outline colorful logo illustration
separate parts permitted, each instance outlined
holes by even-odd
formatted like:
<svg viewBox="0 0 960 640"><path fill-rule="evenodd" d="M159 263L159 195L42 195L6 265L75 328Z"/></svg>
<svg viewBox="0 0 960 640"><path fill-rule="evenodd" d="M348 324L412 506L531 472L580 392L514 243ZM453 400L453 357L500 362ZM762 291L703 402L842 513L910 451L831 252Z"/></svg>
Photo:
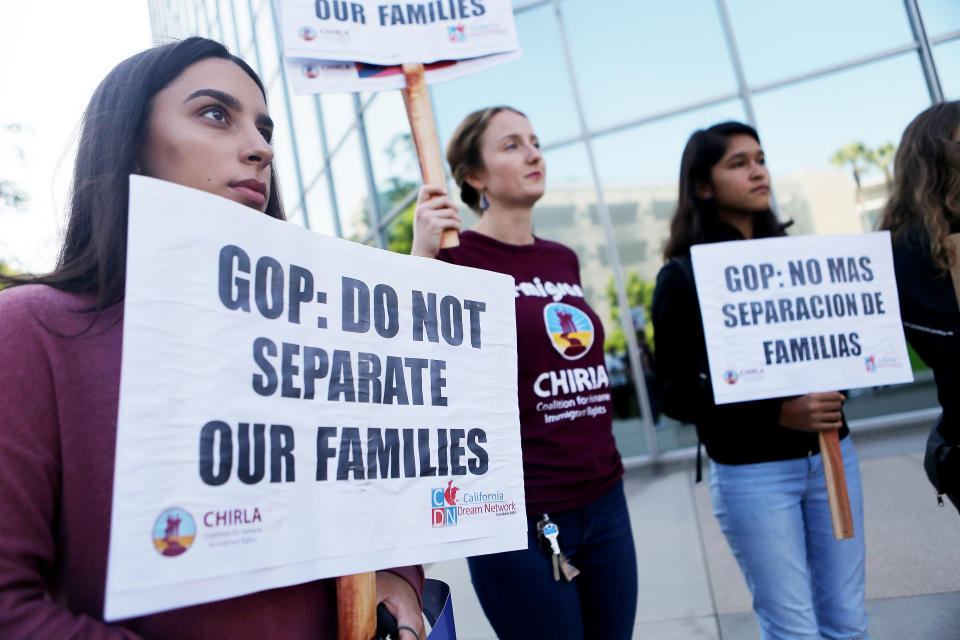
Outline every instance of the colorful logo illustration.
<svg viewBox="0 0 960 640"><path fill-rule="evenodd" d="M593 323L588 315L579 308L563 303L551 303L544 307L544 320L548 334L555 349L567 360L575 360L580 358L589 351L594 341L595 332Z"/></svg>
<svg viewBox="0 0 960 640"><path fill-rule="evenodd" d="M316 78L320 74L320 69L318 65L312 64L305 64L302 68L302 72L304 76L310 79Z"/></svg>
<svg viewBox="0 0 960 640"><path fill-rule="evenodd" d="M452 486L452 480L449 480L446 488L437 488L431 489L431 507L432 527L437 528L457 525L457 516L456 495L460 488Z"/></svg>
<svg viewBox="0 0 960 640"><path fill-rule="evenodd" d="M174 507L163 511L155 522L153 529L153 538L154 546L161 555L168 557L178 556L186 551L194 542L196 535L196 526L193 518L188 512L180 508Z"/></svg>
<svg viewBox="0 0 960 640"><path fill-rule="evenodd" d="M877 364L876 360L875 355L871 355L865 359L866 372L877 372Z"/></svg>
<svg viewBox="0 0 960 640"><path fill-rule="evenodd" d="M463 24L455 26L448 26L448 32L449 40L452 42L463 42L466 40L465 27Z"/></svg>
<svg viewBox="0 0 960 640"><path fill-rule="evenodd" d="M303 26L298 30L298 34L300 38L306 41L312 41L317 37L317 33L315 29L309 26Z"/></svg>
<svg viewBox="0 0 960 640"><path fill-rule="evenodd" d="M724 380L728 385L732 385L736 384L739 378L739 374L734 370L731 369L724 372L723 377Z"/></svg>

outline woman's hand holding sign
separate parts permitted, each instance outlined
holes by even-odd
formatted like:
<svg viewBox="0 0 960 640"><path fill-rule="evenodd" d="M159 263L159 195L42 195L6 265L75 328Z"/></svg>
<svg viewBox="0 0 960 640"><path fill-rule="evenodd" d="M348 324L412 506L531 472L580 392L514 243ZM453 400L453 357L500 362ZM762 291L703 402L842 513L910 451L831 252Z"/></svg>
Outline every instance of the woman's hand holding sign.
<svg viewBox="0 0 960 640"><path fill-rule="evenodd" d="M459 232L461 222L458 211L443 188L431 185L423 185L420 190L414 216L414 238L411 255L432 258L436 256L439 251L444 231L452 229Z"/></svg>
<svg viewBox="0 0 960 640"><path fill-rule="evenodd" d="M781 407L779 423L785 427L801 431L817 432L835 430L842 427L842 406L846 399L845 395L837 391L832 392L812 393L790 398L784 401Z"/></svg>

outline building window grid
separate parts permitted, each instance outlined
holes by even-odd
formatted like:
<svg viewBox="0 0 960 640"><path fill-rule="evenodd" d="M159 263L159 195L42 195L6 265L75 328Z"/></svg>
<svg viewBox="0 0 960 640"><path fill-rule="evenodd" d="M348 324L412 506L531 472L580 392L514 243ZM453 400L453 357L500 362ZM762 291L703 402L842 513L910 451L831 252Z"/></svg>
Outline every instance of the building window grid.
<svg viewBox="0 0 960 640"><path fill-rule="evenodd" d="M960 29L926 38L926 44L914 28L914 40L905 44L762 84L751 85L747 82L736 53L736 37L730 25L724 31L728 52L738 77L738 91L686 104L610 126L592 129L583 120L580 134L548 142L543 145L544 152L577 143L585 143L589 149L592 138L613 134L719 104L734 98L740 99L751 123L757 125L749 97L876 62L915 52L920 56L933 102L937 101L934 85L939 89L939 76L933 61L924 59L924 50L929 54L929 47L960 39ZM355 127L363 129L362 116L377 97L376 92L363 102L357 94L351 124L330 149L326 140L322 106L319 96L314 96L316 117L321 139L322 168L305 183L299 175L300 194L293 213L305 207L305 195L321 179L326 176L335 232L339 237L343 236L331 168L334 159ZM395 207L375 221L363 242L368 244L374 241L382 247L384 230L415 200L417 191L414 187ZM230 0L238 51L241 56L252 46L256 66L261 77L265 77L255 32L246 40L241 39L235 19L235 0ZM548 4L554 4L559 29L564 29L560 0L534 0L513 6L515 15ZM375 177L369 158L369 150L364 142L363 153L368 172L367 195L372 206L378 206ZM200 33L199 3L203 2L208 36L213 37L205 0L184 3L192 6L193 32ZM294 126L289 107L291 94L283 68L278 68L270 80L280 77L290 123ZM661 458L655 433L646 433L649 454L638 457L656 460ZM270 0L261 0L255 12L253 0L246 0L251 25L255 25L260 12ZM923 14L915 0L903 0L909 21L914 14L922 23ZM594 168L593 179L599 205L602 200L602 186ZM727 22L725 0L715 0L723 22ZM270 17L274 23L278 50L282 47L274 13ZM613 253L617 269L621 266L615 247L610 248L608 239L608 252ZM299 173L299 150L294 142L293 156ZM625 320L621 319L621 328L628 337L632 332ZM617 281L617 296L625 298L622 283ZM570 82L574 83L572 67L565 62ZM566 57L571 56L567 42L563 39L562 44ZM180 16L192 14L188 11L181 11Z"/></svg>

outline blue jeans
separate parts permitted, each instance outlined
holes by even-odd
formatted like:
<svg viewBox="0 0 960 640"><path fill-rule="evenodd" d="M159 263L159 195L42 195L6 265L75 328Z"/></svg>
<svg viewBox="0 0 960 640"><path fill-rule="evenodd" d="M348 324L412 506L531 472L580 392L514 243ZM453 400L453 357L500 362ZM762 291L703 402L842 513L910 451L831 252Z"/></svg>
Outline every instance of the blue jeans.
<svg viewBox="0 0 960 640"><path fill-rule="evenodd" d="M864 640L869 639L865 609L865 556L862 489L857 459L850 437L841 441L848 490L854 523L855 538L836 541L833 535L822 459L819 454L803 458L755 464L729 465L711 462L711 493L714 511L753 597L753 607L766 640Z"/></svg>
<svg viewBox="0 0 960 640"><path fill-rule="evenodd" d="M561 550L581 572L572 582L554 581L550 559L538 545L536 522L542 514L528 514L528 549L467 558L473 584L484 612L500 640L540 638L559 640L578 640L601 638L608 640L626 640L631 637L637 605L637 564L622 480L617 485L585 508L548 514L559 528Z"/></svg>

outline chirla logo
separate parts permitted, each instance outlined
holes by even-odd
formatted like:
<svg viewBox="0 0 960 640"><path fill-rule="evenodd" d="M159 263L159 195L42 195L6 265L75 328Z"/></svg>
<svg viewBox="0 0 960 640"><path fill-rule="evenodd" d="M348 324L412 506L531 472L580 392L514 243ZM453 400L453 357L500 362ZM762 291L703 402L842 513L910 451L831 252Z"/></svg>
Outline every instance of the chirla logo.
<svg viewBox="0 0 960 640"><path fill-rule="evenodd" d="M317 36L316 30L309 26L303 26L298 30L298 34L300 38L306 41L310 41L314 40Z"/></svg>
<svg viewBox="0 0 960 640"><path fill-rule="evenodd" d="M168 557L173 557L182 554L193 544L196 534L196 525L191 515L186 511L180 508L175 507L164 510L156 520L153 529L153 538L154 546L161 555Z"/></svg>
<svg viewBox="0 0 960 640"><path fill-rule="evenodd" d="M733 385L736 384L739 378L737 371L731 369L724 372L723 377L724 381L729 385Z"/></svg>
<svg viewBox="0 0 960 640"><path fill-rule="evenodd" d="M544 320L547 333L555 350L567 360L575 360L584 356L590 349L593 343L595 333L592 321L584 311L574 306L562 303L551 303L544 307Z"/></svg>
<svg viewBox="0 0 960 640"><path fill-rule="evenodd" d="M435 488L431 489L431 506L432 526L436 528L450 526L455 526L457 523L457 516L456 495L459 490L459 488L452 485L452 480L449 480L446 488Z"/></svg>

